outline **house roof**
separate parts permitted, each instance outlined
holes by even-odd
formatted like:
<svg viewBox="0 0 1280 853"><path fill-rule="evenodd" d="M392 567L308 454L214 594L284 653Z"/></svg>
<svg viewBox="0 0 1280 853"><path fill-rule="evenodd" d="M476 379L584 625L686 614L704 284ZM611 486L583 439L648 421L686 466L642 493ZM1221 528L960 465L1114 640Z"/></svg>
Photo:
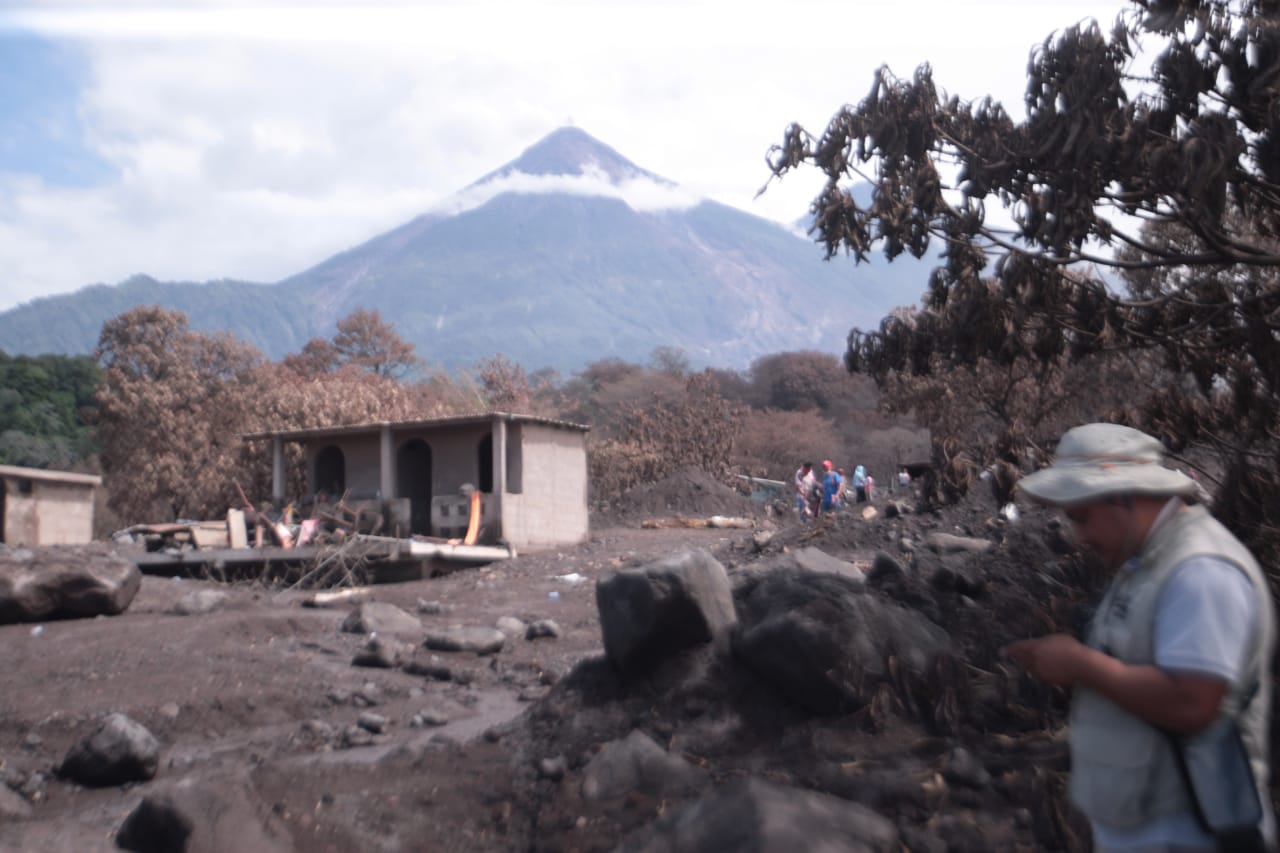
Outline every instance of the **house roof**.
<svg viewBox="0 0 1280 853"><path fill-rule="evenodd" d="M530 415L501 412L482 413L427 419L371 422L362 424L269 431L241 434L240 438L245 441L279 438L285 441L298 441L315 438L324 438L376 432L388 427L395 431L419 431L461 426L481 425L498 421L505 421L509 423L531 423L582 432L589 431L589 426L561 420Z"/></svg>
<svg viewBox="0 0 1280 853"><path fill-rule="evenodd" d="M14 477L51 482L77 485L100 486L102 482L101 476L16 466L0 465L0 477Z"/></svg>

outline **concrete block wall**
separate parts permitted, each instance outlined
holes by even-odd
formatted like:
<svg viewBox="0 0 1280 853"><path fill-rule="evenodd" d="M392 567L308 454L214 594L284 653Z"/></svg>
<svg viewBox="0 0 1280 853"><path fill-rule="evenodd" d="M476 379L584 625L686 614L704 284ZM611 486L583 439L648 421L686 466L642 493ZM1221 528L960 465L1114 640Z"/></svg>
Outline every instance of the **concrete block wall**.
<svg viewBox="0 0 1280 853"><path fill-rule="evenodd" d="M29 494L21 494L15 478L4 478L4 543L13 546L26 546L88 543L93 539L94 491L93 486L33 480Z"/></svg>
<svg viewBox="0 0 1280 853"><path fill-rule="evenodd" d="M521 493L503 495L503 526L506 539L518 548L580 543L589 537L587 502L587 468L584 433L540 424L522 424L523 442L521 453L523 464Z"/></svg>

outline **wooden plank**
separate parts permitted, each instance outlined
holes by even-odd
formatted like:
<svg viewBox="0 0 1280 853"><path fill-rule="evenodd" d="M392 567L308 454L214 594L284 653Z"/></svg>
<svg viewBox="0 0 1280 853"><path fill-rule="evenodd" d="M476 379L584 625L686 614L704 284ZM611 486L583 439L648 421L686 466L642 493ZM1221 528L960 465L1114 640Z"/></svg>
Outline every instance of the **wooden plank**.
<svg viewBox="0 0 1280 853"><path fill-rule="evenodd" d="M234 548L248 548L248 538L244 510L231 508L227 513L227 523L229 547Z"/></svg>

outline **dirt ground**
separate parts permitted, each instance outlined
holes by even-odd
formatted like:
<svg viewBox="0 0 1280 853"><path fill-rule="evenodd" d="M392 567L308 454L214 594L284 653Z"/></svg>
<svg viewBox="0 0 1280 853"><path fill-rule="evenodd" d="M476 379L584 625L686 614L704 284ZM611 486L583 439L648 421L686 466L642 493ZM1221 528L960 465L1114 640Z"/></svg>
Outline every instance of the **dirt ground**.
<svg viewBox="0 0 1280 853"><path fill-rule="evenodd" d="M1025 515L1014 526L996 519L994 502L981 495L946 513L865 520L851 511L807 527L697 475L685 475L621 504L609 518L595 518L589 542L427 580L371 587L371 598L416 613L427 628L453 624L494 626L501 617L556 621L560 637L511 637L494 656L414 650L415 671L352 666L365 637L339 630L351 607L303 608L306 592L148 576L128 610L116 617L0 626L0 779L27 800L29 816L0 818L0 850L109 851L125 818L147 794L189 779L216 809L244 810L218 843L224 849L253 849L257 837L273 839L271 849L307 851L607 851L679 803L636 796L588 804L580 794L581 769L604 743L638 728L721 780L749 774L866 803L896 822L910 850L1087 849L1079 823L1062 808L1064 696L1030 684L999 662L998 645L1076 619L1088 577L1077 558L1056 547L1055 531L1045 517ZM745 674L697 654L641 683L621 683L604 660L593 586L603 573L693 548L707 548L735 575L758 561L809 545L867 567L879 551L909 565L909 550L932 531L991 538L1003 544L980 567L983 588L963 594L910 572L873 590L921 610L949 631L962 651L925 680L885 683L882 701L840 718L816 718ZM155 733L164 750L155 780L120 788L86 789L58 778L53 769L107 712L123 712ZM640 529L646 516L749 515L758 520L751 529ZM175 604L194 588L226 589L229 600L208 614L175 615ZM353 741L347 734L369 712L386 718L386 731ZM956 771L956 746L977 757L978 769ZM564 760L563 778L538 770L551 757ZM236 836L252 823L265 834Z"/></svg>

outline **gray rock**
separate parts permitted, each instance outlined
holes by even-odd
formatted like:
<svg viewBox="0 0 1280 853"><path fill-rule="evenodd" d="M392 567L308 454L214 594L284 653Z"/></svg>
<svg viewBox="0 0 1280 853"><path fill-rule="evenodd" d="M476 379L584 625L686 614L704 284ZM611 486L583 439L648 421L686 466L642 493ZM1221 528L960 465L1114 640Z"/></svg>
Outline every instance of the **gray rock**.
<svg viewBox="0 0 1280 853"><path fill-rule="evenodd" d="M861 591L857 585L842 576L800 571L782 571L750 575L735 592L740 622L732 649L742 662L793 700L820 714L847 713L869 701L886 669L886 658L891 654L910 670L920 674L938 653L951 650L952 642L944 630L917 612Z"/></svg>
<svg viewBox="0 0 1280 853"><path fill-rule="evenodd" d="M367 730L357 725L349 725L343 730L342 739L342 747L349 748L367 746L373 744L373 734Z"/></svg>
<svg viewBox="0 0 1280 853"><path fill-rule="evenodd" d="M178 615L199 615L209 613L223 606L229 599L229 595L225 591L210 589L201 589L186 594L179 599L172 608L172 612Z"/></svg>
<svg viewBox="0 0 1280 853"><path fill-rule="evenodd" d="M979 759L966 749L962 747L956 747L948 755L942 769L943 777L949 782L974 788L984 788L990 784L991 776Z"/></svg>
<svg viewBox="0 0 1280 853"><path fill-rule="evenodd" d="M990 549L994 543L990 540L959 536L938 532L932 532L926 538L926 546L941 554L960 552L973 553L981 553Z"/></svg>
<svg viewBox="0 0 1280 853"><path fill-rule="evenodd" d="M657 797L688 793L708 784L709 778L705 771L677 756L671 755L640 730L634 730L624 738L608 743L585 767L583 773L582 794L589 801L597 801L635 792Z"/></svg>
<svg viewBox="0 0 1280 853"><path fill-rule="evenodd" d="M554 781L559 781L565 776L568 770L568 760L562 755L558 755L554 757L541 759L538 763L537 768L539 776Z"/></svg>
<svg viewBox="0 0 1280 853"><path fill-rule="evenodd" d="M0 823L24 819L30 817L32 812L31 806L24 798L4 784L0 784Z"/></svg>
<svg viewBox="0 0 1280 853"><path fill-rule="evenodd" d="M931 585L938 590L951 591L970 596L979 595L985 589L986 580L982 565L982 559L976 557L970 552L955 552L939 554L926 551L915 554L916 570L921 577L927 577Z"/></svg>
<svg viewBox="0 0 1280 853"><path fill-rule="evenodd" d="M540 620L529 624L525 633L526 640L534 640L540 638L557 638L561 636L561 630L558 624L553 620Z"/></svg>
<svg viewBox="0 0 1280 853"><path fill-rule="evenodd" d="M40 549L39 555L27 548L0 552L0 624L41 621L53 618L86 618L101 615L115 615L124 611L136 596L141 583L141 573L134 563L114 553L96 553L83 549L64 547L49 547Z"/></svg>
<svg viewBox="0 0 1280 853"><path fill-rule="evenodd" d="M736 620L731 589L724 567L704 549L689 551L634 569L625 569L608 574L597 583L596 596L606 655L615 668L625 674L645 673L675 653L695 645L713 642L726 644Z"/></svg>
<svg viewBox="0 0 1280 853"><path fill-rule="evenodd" d="M58 774L88 787L106 787L151 779L158 769L160 748L158 741L146 728L123 714L116 713L107 717L93 734L72 746L58 769Z"/></svg>
<svg viewBox="0 0 1280 853"><path fill-rule="evenodd" d="M903 516L911 513L911 506L907 502L896 500L890 500L885 502L884 507L884 513L887 518L894 518Z"/></svg>
<svg viewBox="0 0 1280 853"><path fill-rule="evenodd" d="M427 648L439 651L448 651L452 652L469 651L481 655L487 655L499 652L505 644L506 636L500 629L475 626L452 625L446 628L434 630L428 633L423 644Z"/></svg>
<svg viewBox="0 0 1280 853"><path fill-rule="evenodd" d="M442 615L445 611L445 607L440 601L429 601L419 598L416 604L417 612L426 615Z"/></svg>
<svg viewBox="0 0 1280 853"><path fill-rule="evenodd" d="M807 571L820 572L840 575L849 579L858 585L864 584L866 580L864 572L856 567L850 562L834 557L815 547L810 546L798 550L789 555L796 566Z"/></svg>
<svg viewBox="0 0 1280 853"><path fill-rule="evenodd" d="M822 793L782 787L755 778L732 781L700 799L665 815L618 848L618 853L711 853L715 851L826 851L830 853L895 853L901 848L895 824L865 806Z"/></svg>
<svg viewBox="0 0 1280 853"><path fill-rule="evenodd" d="M420 719L423 725L435 727L443 726L449 723L450 717L440 709L428 708L420 711L415 716Z"/></svg>
<svg viewBox="0 0 1280 853"><path fill-rule="evenodd" d="M216 778L188 777L148 793L124 821L115 839L118 848L145 853L156 851L184 851L188 853L212 853L225 850L258 851L265 853L285 853L294 849L288 832L270 813L251 802L249 794L253 787L246 774Z"/></svg>
<svg viewBox="0 0 1280 853"><path fill-rule="evenodd" d="M519 636L525 633L527 626L523 621L515 617L505 616L498 619L496 625L497 629L501 631L509 637L514 637Z"/></svg>
<svg viewBox="0 0 1280 853"><path fill-rule="evenodd" d="M866 579L869 585L876 586L892 580L897 580L905 577L905 573L900 563L890 555L884 552L876 552Z"/></svg>
<svg viewBox="0 0 1280 853"><path fill-rule="evenodd" d="M377 668L395 668L399 663L405 652L405 645L391 638L380 636L371 636L360 650L355 655L352 662L354 666Z"/></svg>
<svg viewBox="0 0 1280 853"><path fill-rule="evenodd" d="M423 626L418 618L396 606L385 602L367 602L359 605L350 613L341 626L341 631L355 633L402 634L421 635Z"/></svg>
<svg viewBox="0 0 1280 853"><path fill-rule="evenodd" d="M362 712L357 719L357 724L360 728L375 734L380 734L385 732L389 726L389 722L388 718L382 715L370 712Z"/></svg>

